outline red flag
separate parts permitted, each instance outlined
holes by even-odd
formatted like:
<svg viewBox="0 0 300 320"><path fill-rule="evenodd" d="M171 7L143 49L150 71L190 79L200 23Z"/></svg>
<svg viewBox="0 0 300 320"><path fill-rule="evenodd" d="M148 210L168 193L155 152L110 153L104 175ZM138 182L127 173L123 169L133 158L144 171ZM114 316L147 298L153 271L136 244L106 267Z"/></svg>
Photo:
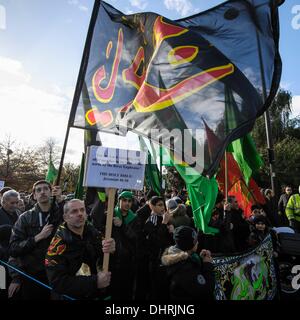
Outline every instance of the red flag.
<svg viewBox="0 0 300 320"><path fill-rule="evenodd" d="M251 214L251 206L255 204L264 204L265 200L260 191L258 186L252 177L249 182L249 186L245 183L242 172L239 167L232 154L227 152L228 183L228 195L235 197L240 207L244 212L245 217L248 218ZM225 190L225 162L226 161L222 160L219 172L217 176L217 180L219 185L219 188L224 194Z"/></svg>
<svg viewBox="0 0 300 320"><path fill-rule="evenodd" d="M265 200L260 191L258 186L253 178L251 176L248 187L246 183L245 183L243 174L238 164L234 158L232 153L226 151L227 159L227 167L228 195L233 196L237 199L240 208L244 211L244 215L248 218L251 214L251 206L255 204L264 204ZM209 153L210 155L219 145L220 141L211 128L207 125L206 121L202 118L205 128ZM218 182L220 191L225 194L225 158L220 162L220 169L218 173L216 178Z"/></svg>

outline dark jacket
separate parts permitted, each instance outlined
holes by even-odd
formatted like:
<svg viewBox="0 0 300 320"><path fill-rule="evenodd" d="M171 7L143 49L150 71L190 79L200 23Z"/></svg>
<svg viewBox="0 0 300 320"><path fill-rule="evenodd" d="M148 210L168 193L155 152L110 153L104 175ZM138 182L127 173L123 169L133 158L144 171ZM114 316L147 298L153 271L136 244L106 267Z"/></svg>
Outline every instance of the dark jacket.
<svg viewBox="0 0 300 320"><path fill-rule="evenodd" d="M288 201L291 195L285 193L281 195L279 200L278 203L278 211L280 215L279 219L280 221L281 226L289 226L289 222L286 216L285 211Z"/></svg>
<svg viewBox="0 0 300 320"><path fill-rule="evenodd" d="M44 271L44 258L52 237L51 236L36 243L34 238L43 228L46 224L48 215L47 213L42 213L37 203L32 209L22 214L14 226L10 241L9 250L9 255L17 259L18 257L24 271L33 275ZM55 208L52 217L54 225L54 233L58 223L62 218L62 204Z"/></svg>
<svg viewBox="0 0 300 320"><path fill-rule="evenodd" d="M256 229L253 229L249 236L248 241L250 247L255 247L259 245L265 238L269 233L269 229L267 227L265 231L265 232L260 231Z"/></svg>
<svg viewBox="0 0 300 320"><path fill-rule="evenodd" d="M143 228L143 234L145 241L145 250L148 260L153 268L160 266L160 261L162 254L166 248L173 244L173 235L169 233L167 225L162 223L163 217L155 215L151 215L147 220Z"/></svg>
<svg viewBox="0 0 300 320"><path fill-rule="evenodd" d="M243 211L240 209L237 210L233 209L231 211L230 209L231 215L231 222L233 225L233 231L232 229L236 252L242 252L248 249L248 245L247 240L249 236L250 232L250 226L248 222L245 219L243 215Z"/></svg>
<svg viewBox="0 0 300 320"><path fill-rule="evenodd" d="M146 260L145 259L146 253L145 249L146 243L146 239L144 233L144 227L147 220L150 217L151 213L151 209L149 205L145 204L144 206L137 210L136 215L137 217L135 223L135 229L137 236L137 260L142 261Z"/></svg>
<svg viewBox="0 0 300 320"><path fill-rule="evenodd" d="M8 225L0 225L0 259L6 262L8 261L9 255L8 251L9 245L9 238L10 240L12 226L7 224Z"/></svg>
<svg viewBox="0 0 300 320"><path fill-rule="evenodd" d="M123 221L120 227L113 226L112 231L112 237L115 241L116 245L116 250L114 255L111 260L114 269L119 269L131 267L135 266L136 258L137 238L137 234L135 228L135 219L127 224Z"/></svg>
<svg viewBox="0 0 300 320"><path fill-rule="evenodd" d="M209 226L213 227L219 230L218 234L214 235L213 239L215 240L216 244L213 251L214 252L225 254L230 254L236 251L235 246L234 240L233 233L231 229L231 211L225 211L221 208L215 208L213 212L211 220ZM211 247L204 247L209 249Z"/></svg>
<svg viewBox="0 0 300 320"><path fill-rule="evenodd" d="M144 224L151 214L151 209L149 205L147 204L146 203L143 207L139 208L136 212L137 217L142 225L143 224Z"/></svg>
<svg viewBox="0 0 300 320"><path fill-rule="evenodd" d="M51 285L56 293L68 295L74 298L83 299L96 297L99 292L97 288L97 260L103 255L102 250L102 240L100 232L95 229L92 225L86 223L82 238L74 233L67 227L66 223L62 223L58 228L51 242L46 255L45 265L50 287ZM89 267L91 275L86 276L80 275L76 275L83 263Z"/></svg>
<svg viewBox="0 0 300 320"><path fill-rule="evenodd" d="M18 214L16 212L14 213L8 213L3 207L1 208L0 209L0 226L3 225L9 225L13 226L16 222L18 218Z"/></svg>
<svg viewBox="0 0 300 320"><path fill-rule="evenodd" d="M162 257L162 264L166 267L170 285L170 299L175 300L190 300L194 299L198 301L205 300L213 300L215 284L215 278L212 264L203 262L199 256L195 254L191 256L187 254L187 252L182 251L175 246L166 249Z"/></svg>
<svg viewBox="0 0 300 320"><path fill-rule="evenodd" d="M266 199L266 202L264 206L263 204L263 208L270 222L273 227L278 227L279 225L279 219L277 207L275 202L275 198L274 197L270 199Z"/></svg>

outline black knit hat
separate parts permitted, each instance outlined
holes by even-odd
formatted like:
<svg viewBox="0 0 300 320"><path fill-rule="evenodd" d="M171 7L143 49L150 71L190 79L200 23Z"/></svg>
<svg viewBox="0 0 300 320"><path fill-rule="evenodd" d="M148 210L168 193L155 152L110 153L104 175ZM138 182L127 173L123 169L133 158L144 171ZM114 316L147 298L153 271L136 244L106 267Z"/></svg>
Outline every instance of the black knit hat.
<svg viewBox="0 0 300 320"><path fill-rule="evenodd" d="M268 224L267 221L266 217L262 215L258 215L260 216L256 216L253 220L253 223L254 225L262 222L263 223L266 225Z"/></svg>
<svg viewBox="0 0 300 320"><path fill-rule="evenodd" d="M187 251L192 249L196 244L198 240L198 236L196 231L192 228L187 226L181 226L177 228L176 228L174 232L174 236L173 237L176 244L176 247L183 251Z"/></svg>

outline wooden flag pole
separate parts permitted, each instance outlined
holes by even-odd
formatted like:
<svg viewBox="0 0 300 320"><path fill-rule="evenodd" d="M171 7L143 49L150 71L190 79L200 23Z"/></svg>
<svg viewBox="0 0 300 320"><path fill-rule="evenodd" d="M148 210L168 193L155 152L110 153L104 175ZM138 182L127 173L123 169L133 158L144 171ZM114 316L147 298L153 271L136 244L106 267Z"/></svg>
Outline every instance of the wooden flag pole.
<svg viewBox="0 0 300 320"><path fill-rule="evenodd" d="M106 240L111 238L112 231L112 227L114 210L114 205L116 190L115 188L109 188L108 191L108 205L106 221L106 225L105 238ZM104 253L103 266L103 270L104 272L108 272L109 268L109 262L110 254L108 253Z"/></svg>

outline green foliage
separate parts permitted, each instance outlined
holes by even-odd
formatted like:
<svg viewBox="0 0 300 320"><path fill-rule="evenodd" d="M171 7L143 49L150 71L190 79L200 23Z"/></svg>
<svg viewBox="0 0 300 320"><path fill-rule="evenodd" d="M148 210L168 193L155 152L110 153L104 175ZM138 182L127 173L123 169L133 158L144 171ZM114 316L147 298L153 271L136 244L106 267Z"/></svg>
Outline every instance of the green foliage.
<svg viewBox="0 0 300 320"><path fill-rule="evenodd" d="M300 140L293 137L287 136L286 138L276 144L274 148L276 156L276 173L279 181L286 182L295 186L299 185L300 177Z"/></svg>
<svg viewBox="0 0 300 320"><path fill-rule="evenodd" d="M290 92L282 89L280 89L269 110L271 122L273 145L274 145L275 159L274 169L278 180L279 185L290 184L297 186L300 180L300 116L290 120L292 104L292 96ZM258 182L261 186L270 186L270 177L268 159L266 133L264 115L257 119L252 134L255 141L258 151L263 158L265 164L261 170L260 175L255 177Z"/></svg>

